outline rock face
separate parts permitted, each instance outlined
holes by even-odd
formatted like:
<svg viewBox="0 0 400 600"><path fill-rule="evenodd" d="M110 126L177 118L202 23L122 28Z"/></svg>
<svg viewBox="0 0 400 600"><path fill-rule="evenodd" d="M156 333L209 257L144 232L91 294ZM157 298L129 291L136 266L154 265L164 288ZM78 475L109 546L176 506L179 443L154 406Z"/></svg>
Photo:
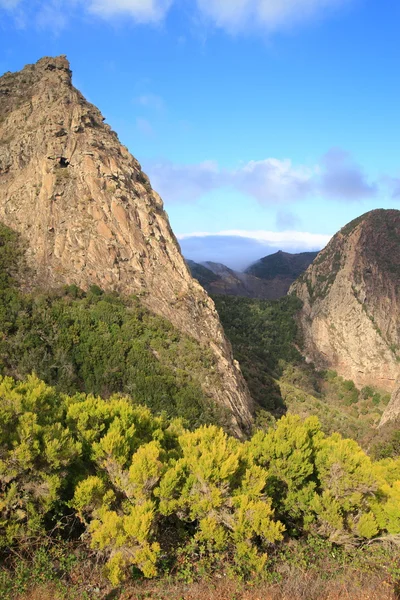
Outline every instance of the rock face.
<svg viewBox="0 0 400 600"><path fill-rule="evenodd" d="M354 381L357 386L372 385L386 391L393 392L397 389L400 370L400 210L374 210L351 222L337 233L304 274L290 288L304 303L300 316L307 358L321 368L333 368L341 375ZM394 414L393 402L400 404L400 393L394 394L387 413Z"/></svg>
<svg viewBox="0 0 400 600"><path fill-rule="evenodd" d="M398 387L392 395L390 402L382 415L381 420L379 425L381 426L389 422L394 421L398 421L400 424L400 381Z"/></svg>
<svg viewBox="0 0 400 600"><path fill-rule="evenodd" d="M104 121L100 111L86 100L72 85L68 60L63 56L55 58L44 58L16 73L6 73L0 80L0 220L23 235L27 245L27 259L34 272L31 285L48 288L71 282L86 290L93 283L106 290L114 290L124 294L138 294L148 308L166 318L181 330L211 348L216 358L221 384L220 389L205 389L215 400L229 409L232 415L232 425L237 432L251 424L251 400L238 364L234 362L230 346L226 340L212 301L197 282L192 279L171 229L161 200L137 161L119 141L117 136Z"/></svg>

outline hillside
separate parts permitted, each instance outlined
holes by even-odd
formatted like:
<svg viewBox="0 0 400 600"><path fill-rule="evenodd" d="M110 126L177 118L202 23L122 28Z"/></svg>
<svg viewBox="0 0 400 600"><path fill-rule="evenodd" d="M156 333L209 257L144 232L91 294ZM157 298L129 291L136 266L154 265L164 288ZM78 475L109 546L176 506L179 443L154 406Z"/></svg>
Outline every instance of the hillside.
<svg viewBox="0 0 400 600"><path fill-rule="evenodd" d="M275 295L273 299L284 296L288 291L290 286L309 266L317 256L319 252L306 252L294 254L278 251L259 260L251 265L246 269L245 273L267 281L269 282L270 288L276 290Z"/></svg>
<svg viewBox="0 0 400 600"><path fill-rule="evenodd" d="M312 415L317 416L325 433L340 432L343 436L355 439L373 453L377 444L381 444L381 452L387 452L391 455L394 429L388 426L378 432L377 428L386 410L391 395L371 385L358 388L353 381L342 377L333 369L318 369L306 362L301 353L303 341L297 318L303 304L296 296L292 295L276 301L269 301L221 296L214 297L224 328L232 344L235 357L239 360L245 377L258 409L257 426L266 427L286 413L298 414L305 418Z"/></svg>
<svg viewBox="0 0 400 600"><path fill-rule="evenodd" d="M235 271L220 263L209 261L200 264L189 260L187 262L193 277L211 294L221 294L240 297L255 298L270 300L275 300L286 295L291 284L309 265L316 256L316 252L309 252L297 254L291 254L280 251L261 259L252 265L244 272Z"/></svg>
<svg viewBox="0 0 400 600"><path fill-rule="evenodd" d="M209 261L200 264L189 260L187 262L193 277L211 294L224 294L233 296L255 298L267 299L276 297L274 288L267 283L260 279L248 274L235 271L220 263Z"/></svg>
<svg viewBox="0 0 400 600"><path fill-rule="evenodd" d="M238 434L251 425L251 400L239 367L233 360L230 346L225 337L212 301L198 283L191 277L171 229L161 200L137 161L119 141L97 108L87 102L72 83L68 60L62 56L55 58L44 58L16 73L6 73L0 80L0 221L20 234L26 246L26 258L30 273L24 284L29 289L40 288L46 290L73 284L86 291L94 284L106 292L117 292L126 296L136 294L150 311L164 317L183 333L194 338L212 352L221 386L210 385L207 377L202 382L204 392L230 411L232 423Z"/></svg>
<svg viewBox="0 0 400 600"><path fill-rule="evenodd" d="M363 215L340 230L308 269L291 288L290 292L295 294L304 302L300 317L300 323L305 342L304 349L307 359L314 362L318 367L335 369L343 377L353 380L358 387L371 385L387 392L394 392L398 386L400 368L400 210L375 210ZM393 402L390 409L393 418Z"/></svg>

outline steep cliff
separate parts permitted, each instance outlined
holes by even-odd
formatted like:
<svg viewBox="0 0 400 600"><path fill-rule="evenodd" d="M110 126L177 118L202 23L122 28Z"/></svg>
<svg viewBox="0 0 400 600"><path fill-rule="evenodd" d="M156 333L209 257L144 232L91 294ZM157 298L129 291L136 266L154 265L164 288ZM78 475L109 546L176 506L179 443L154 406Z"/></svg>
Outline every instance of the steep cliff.
<svg viewBox="0 0 400 600"><path fill-rule="evenodd" d="M216 357L221 384L218 389L204 381L204 386L212 397L231 411L233 428L238 432L251 424L251 399L237 363L233 359L230 346L225 337L212 301L197 282L192 279L171 229L161 200L137 161L119 141L117 136L104 121L100 111L86 101L79 91L72 86L71 73L67 58L44 58L16 73L6 73L0 80L0 221L21 233L27 247L27 259L32 271L30 286L48 288L71 282L84 289L94 284L106 290L115 290L124 295L137 294L149 309L165 317L181 330L211 348Z"/></svg>
<svg viewBox="0 0 400 600"><path fill-rule="evenodd" d="M354 380L357 386L372 385L389 392L396 391L400 370L400 210L374 210L351 222L337 233L304 274L290 288L304 303L300 316L307 358L318 366L332 368L344 377ZM392 403L400 396L393 394Z"/></svg>

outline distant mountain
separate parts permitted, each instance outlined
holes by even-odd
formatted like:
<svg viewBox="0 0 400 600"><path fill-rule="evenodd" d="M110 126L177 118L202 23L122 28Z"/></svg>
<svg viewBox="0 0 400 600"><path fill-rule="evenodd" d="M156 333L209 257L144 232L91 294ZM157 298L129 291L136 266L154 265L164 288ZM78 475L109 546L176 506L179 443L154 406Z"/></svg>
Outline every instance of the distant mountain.
<svg viewBox="0 0 400 600"><path fill-rule="evenodd" d="M278 277L282 279L286 279L292 282L300 276L309 266L317 256L319 252L306 252L294 254L280 251L267 256L254 263L246 269L245 273L252 275L256 277L270 281Z"/></svg>
<svg viewBox="0 0 400 600"><path fill-rule="evenodd" d="M400 210L379 210L369 212L354 220L339 231L304 274L290 288L303 302L303 308L300 314L300 321L305 342L305 355L320 368L332 368L345 378L352 379L358 387L371 385L389 392L393 392L392 400L382 421L393 420L400 415Z"/></svg>
<svg viewBox="0 0 400 600"><path fill-rule="evenodd" d="M198 263L188 260L187 262L192 274L207 291L212 294L222 294L243 297L273 300L278 299L286 295L290 286L307 268L318 254L317 252L309 252L293 254L280 251L272 255L263 258L252 265L244 272L237 272L220 263L210 262Z"/></svg>
<svg viewBox="0 0 400 600"><path fill-rule="evenodd" d="M287 291L278 290L270 283L246 273L237 272L220 263L210 262L206 262L201 264L188 260L187 263L191 271L193 277L197 279L202 286L211 294L221 294L240 297L267 299L276 299L284 295Z"/></svg>

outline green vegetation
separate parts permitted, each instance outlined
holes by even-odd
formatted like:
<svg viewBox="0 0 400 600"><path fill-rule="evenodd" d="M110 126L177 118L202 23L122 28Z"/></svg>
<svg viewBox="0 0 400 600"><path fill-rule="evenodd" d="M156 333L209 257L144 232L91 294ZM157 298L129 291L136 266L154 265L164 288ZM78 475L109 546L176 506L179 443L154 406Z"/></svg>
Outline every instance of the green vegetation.
<svg viewBox="0 0 400 600"><path fill-rule="evenodd" d="M377 443L373 438L378 437L375 428L391 396L369 386L359 391L352 381L343 379L334 371L317 371L312 364L306 364L298 350L302 343L296 323L296 313L302 305L295 295L272 301L215 296L214 300L226 333L232 344L235 358L239 361L250 390L260 409L257 421L258 426L265 427L275 420L270 416L279 417L287 411L305 418L311 415L317 415L325 433L332 433L336 431L361 443L366 449Z"/></svg>
<svg viewBox="0 0 400 600"><path fill-rule="evenodd" d="M330 567L336 571L360 560L357 548L363 548L364 568L383 568L391 583L400 578L395 565L389 574L387 548L378 559L369 545L379 548L381 540L396 540L400 534L400 465L398 436L388 433L384 446L376 446L371 459L355 441L330 432L334 428L359 435L359 423L368 423L370 406L377 413L387 399L369 386L360 391L333 372L319 373L303 362L295 344L300 344L295 318L300 302L295 296L272 302L217 296L216 304L252 392L263 411L253 438L240 442L218 426L225 420L202 391L201 382L206 376L215 387L220 385L211 353L141 306L138 299L105 294L95 285L86 293L74 286L46 293L22 293L15 282L30 283L18 235L0 226L0 520L0 596L8 600L16 598L32 585L50 585L54 598L90 598L82 589L85 569L101 570L114 587L128 580L176 577L186 583L223 572L243 580L282 581L282 565L311 569L323 557L338 557ZM299 410L301 416L289 414L276 421L267 410L280 417L286 408ZM80 581L67 582L80 564Z"/></svg>
<svg viewBox="0 0 400 600"><path fill-rule="evenodd" d="M212 283L221 279L221 277L217 275L212 271L208 268L200 264L190 260L188 260L187 263L193 277L198 280L200 284L204 287Z"/></svg>
<svg viewBox="0 0 400 600"><path fill-rule="evenodd" d="M240 363L243 373L253 397L261 408L274 412L281 412L283 407L281 395L275 382L282 374L286 363L297 362L301 361L301 356L294 343L298 340L298 330L294 317L301 306L301 302L294 296L289 296L277 301L269 301L223 296L214 296L214 300L225 331L232 344L235 357Z"/></svg>
<svg viewBox="0 0 400 600"><path fill-rule="evenodd" d="M376 537L400 534L400 460L389 459L373 462L354 441L344 439L338 434L325 436L315 416L303 421L297 416L285 416L268 432L258 431L248 442L240 442L213 425L203 426L192 432L184 428L181 421L152 415L149 409L117 394L106 400L85 394L63 395L31 375L24 383L5 378L0 381L0 549L12 548L20 554L55 533L68 538L79 532L95 554L105 558L105 572L114 586L130 575L133 566L149 579L184 562L205 573L214 571L223 562L234 573L252 577L265 575L271 544L281 542L284 532L291 537L318 536L340 546L354 546Z"/></svg>
<svg viewBox="0 0 400 600"><path fill-rule="evenodd" d="M340 232L343 236L347 236L352 233L353 230L367 217L368 213L366 213L356 218L351 221L340 230Z"/></svg>
<svg viewBox="0 0 400 600"><path fill-rule="evenodd" d="M42 379L67 394L80 391L108 396L117 392L129 394L158 413L165 411L169 417L184 417L192 427L207 423L224 423L224 415L202 391L201 383L206 376L217 388L220 383L214 368L214 358L211 352L177 330L170 323L146 310L135 297L124 299L112 294L105 294L95 285L86 293L73 286L47 293L22 294L16 287L15 280L23 255L16 234L3 226L0 230L0 324L0 373L22 379L34 371Z"/></svg>
<svg viewBox="0 0 400 600"><path fill-rule="evenodd" d="M246 269L246 273L253 275L262 279L270 280L276 277L287 277L294 280L305 271L317 256L319 252L306 252L294 254L279 251L261 259Z"/></svg>

